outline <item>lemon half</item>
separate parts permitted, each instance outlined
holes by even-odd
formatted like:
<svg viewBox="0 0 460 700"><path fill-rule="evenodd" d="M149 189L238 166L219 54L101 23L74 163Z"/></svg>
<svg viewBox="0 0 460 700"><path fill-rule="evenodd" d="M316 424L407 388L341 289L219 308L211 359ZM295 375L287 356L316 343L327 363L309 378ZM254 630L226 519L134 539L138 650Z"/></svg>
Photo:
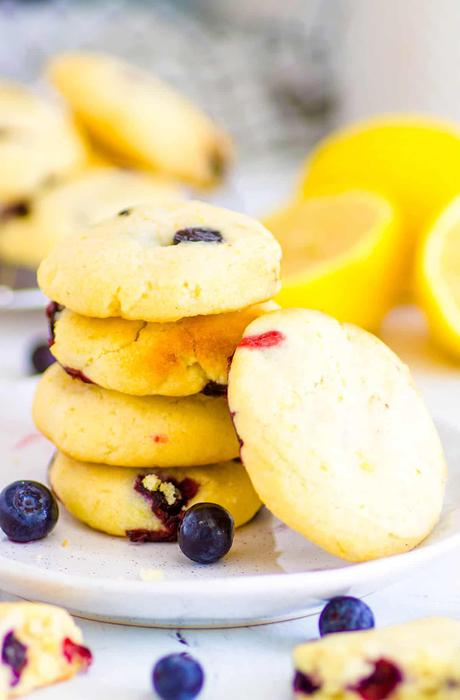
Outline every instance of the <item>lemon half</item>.
<svg viewBox="0 0 460 700"><path fill-rule="evenodd" d="M433 339L438 345L460 359L460 197L456 197L440 215L426 234L418 252L416 264L416 283L417 295L427 317Z"/></svg>
<svg viewBox="0 0 460 700"><path fill-rule="evenodd" d="M349 189L358 187L377 192L390 199L400 209L404 231L407 265L409 265L415 242L436 215L456 194L460 194L460 127L449 122L420 115L387 115L358 123L335 132L319 144L306 164L300 182L300 196L309 196L320 191L322 187L341 186Z"/></svg>
<svg viewBox="0 0 460 700"><path fill-rule="evenodd" d="M372 330L378 329L380 322L399 294L401 283L401 232L398 213L390 202L377 194L355 190L315 197L290 203L264 220L265 224L280 242L283 250L282 271L282 291L277 299L283 306L301 306L320 310L342 321L351 322Z"/></svg>

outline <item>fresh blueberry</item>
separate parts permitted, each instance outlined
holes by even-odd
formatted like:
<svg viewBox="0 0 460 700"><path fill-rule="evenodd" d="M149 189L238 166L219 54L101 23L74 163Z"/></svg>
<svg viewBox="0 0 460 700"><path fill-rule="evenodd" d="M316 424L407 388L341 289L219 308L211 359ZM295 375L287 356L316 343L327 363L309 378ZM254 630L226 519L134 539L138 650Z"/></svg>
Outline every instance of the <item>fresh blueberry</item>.
<svg viewBox="0 0 460 700"><path fill-rule="evenodd" d="M34 373L43 373L49 366L55 362L55 359L51 353L49 347L47 343L38 343L33 349L31 353L31 363Z"/></svg>
<svg viewBox="0 0 460 700"><path fill-rule="evenodd" d="M183 553L190 559L202 564L212 563L223 557L232 547L234 532L234 522L232 516L225 508L213 503L197 503L187 510L181 523L178 535L178 543Z"/></svg>
<svg viewBox="0 0 460 700"><path fill-rule="evenodd" d="M190 227L179 230L175 233L173 239L173 244L176 245L183 242L212 242L219 243L223 241L222 235L218 230L202 227Z"/></svg>
<svg viewBox="0 0 460 700"><path fill-rule="evenodd" d="M187 653L176 653L161 658L154 666L152 677L153 685L155 690L162 700L191 700L199 694L202 688L204 680L204 674L201 665Z"/></svg>
<svg viewBox="0 0 460 700"><path fill-rule="evenodd" d="M373 628L375 624L373 614L370 608L361 600L350 596L338 596L330 600L321 613L319 620L319 627L320 635L323 636L331 633L361 630Z"/></svg>
<svg viewBox="0 0 460 700"><path fill-rule="evenodd" d="M56 500L51 492L46 486L34 481L15 481L0 492L0 526L10 540L17 542L27 542L44 538L53 530L58 519L59 512Z"/></svg>

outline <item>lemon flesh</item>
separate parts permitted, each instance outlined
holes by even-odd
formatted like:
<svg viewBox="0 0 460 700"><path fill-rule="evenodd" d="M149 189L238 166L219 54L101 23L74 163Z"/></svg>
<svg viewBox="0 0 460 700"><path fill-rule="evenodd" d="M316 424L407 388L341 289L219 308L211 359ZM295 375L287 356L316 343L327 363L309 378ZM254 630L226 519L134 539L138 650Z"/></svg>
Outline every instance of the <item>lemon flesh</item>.
<svg viewBox="0 0 460 700"><path fill-rule="evenodd" d="M460 360L460 197L456 197L440 215L426 235L420 246L416 263L416 283L417 295L427 317L432 337L436 344Z"/></svg>
<svg viewBox="0 0 460 700"><path fill-rule="evenodd" d="M265 219L265 223L279 241L283 250L282 273L282 289L277 299L283 306L301 306L320 310L340 320L354 323L373 330L378 328L384 315L399 295L401 284L401 235L398 214L390 202L376 194L358 190L309 198L303 201L294 201Z"/></svg>

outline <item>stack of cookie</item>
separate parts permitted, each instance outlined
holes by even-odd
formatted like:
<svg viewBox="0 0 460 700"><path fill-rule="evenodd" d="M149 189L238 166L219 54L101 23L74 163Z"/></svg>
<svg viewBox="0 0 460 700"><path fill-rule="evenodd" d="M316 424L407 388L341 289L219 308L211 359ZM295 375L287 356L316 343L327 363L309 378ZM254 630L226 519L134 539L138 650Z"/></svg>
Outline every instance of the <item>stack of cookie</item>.
<svg viewBox="0 0 460 700"><path fill-rule="evenodd" d="M194 502L211 501L229 509L237 526L249 521L261 504L239 459L239 445L228 408L226 390L229 361L249 322L273 309L273 302L262 303L278 292L280 247L263 225L243 215L198 202L179 202L126 210L86 232L62 240L40 266L38 280L43 292L53 300L49 308L53 353L58 361L42 377L35 397L33 413L37 426L59 449L50 471L51 485L70 513L94 528L135 541L174 541L183 510Z"/></svg>

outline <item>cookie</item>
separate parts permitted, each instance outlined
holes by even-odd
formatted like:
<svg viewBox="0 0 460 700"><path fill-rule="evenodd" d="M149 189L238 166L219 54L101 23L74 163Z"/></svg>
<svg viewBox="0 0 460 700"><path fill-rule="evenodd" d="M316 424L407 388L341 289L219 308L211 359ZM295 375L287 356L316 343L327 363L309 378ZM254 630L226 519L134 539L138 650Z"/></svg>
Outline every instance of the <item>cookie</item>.
<svg viewBox="0 0 460 700"><path fill-rule="evenodd" d="M41 264L38 273L39 286L49 298L82 315L100 318L115 317L156 322L175 321L184 317L222 313L239 309L272 297L279 288L280 247L271 234L258 222L244 215L195 201L152 207L136 207L101 223L85 232L62 240Z"/></svg>
<svg viewBox="0 0 460 700"><path fill-rule="evenodd" d="M30 220L28 215L22 216L15 216L0 224L0 262L12 265L22 265L26 267L36 267L35 260L36 257L34 249L36 245L35 237L37 232Z"/></svg>
<svg viewBox="0 0 460 700"><path fill-rule="evenodd" d="M302 309L286 309L258 318L249 325L235 353L230 372L228 398L237 432L243 444L241 456L261 500L278 518L332 554L353 561L362 561L404 552L414 547L430 533L440 516L446 480L446 464L437 431L405 365L377 338L357 327L339 322L319 312Z"/></svg>
<svg viewBox="0 0 460 700"><path fill-rule="evenodd" d="M130 163L164 172L197 186L209 186L219 180L225 170L231 154L230 140L210 119L172 88L149 74L113 56L88 52L74 52L55 57L50 63L48 72L52 81L68 102L81 122L96 141L119 156L124 156Z"/></svg>
<svg viewBox="0 0 460 700"><path fill-rule="evenodd" d="M86 158L86 148L73 123L68 116L52 105L19 84L0 81L0 220L11 215L11 205L16 208L18 201L23 208L25 201L48 179L83 166Z"/></svg>
<svg viewBox="0 0 460 700"><path fill-rule="evenodd" d="M247 307L239 311L219 315L190 317L174 323L151 323L114 318L98 319L82 316L65 309L54 324L54 342L51 346L51 351L60 364L81 372L96 385L133 395L185 396L203 391L208 395L221 395L226 393L229 363L247 325L258 316L280 307L272 301Z"/></svg>
<svg viewBox="0 0 460 700"><path fill-rule="evenodd" d="M163 467L201 465L233 459L239 455L239 446L232 424L225 397L211 397L200 394L188 397L176 398L158 396L134 397L86 383L84 375L74 379L55 363L43 375L37 387L33 407L33 417L39 430L61 450L76 459L114 465L135 467L152 465Z"/></svg>
<svg viewBox="0 0 460 700"><path fill-rule="evenodd" d="M58 452L50 467L49 477L51 485L58 498L73 516L95 529L115 536L125 536L135 542L170 542L176 540L178 527L186 509L195 503L210 502L224 506L232 515L237 527L249 521L262 506L239 459L201 467L176 468L168 470L155 468L136 470L77 461Z"/></svg>
<svg viewBox="0 0 460 700"><path fill-rule="evenodd" d="M79 232L132 206L147 203L151 205L158 203L179 201L183 199L179 187L164 179L135 171L101 167L87 169L69 178L58 180L41 189L29 203L27 215L12 217L2 228L0 224L0 258L11 263L36 267L61 239L73 233Z"/></svg>
<svg viewBox="0 0 460 700"><path fill-rule="evenodd" d="M87 669L93 658L88 648L82 646L82 633L66 610L51 605L23 602L0 603L0 638L1 652L0 675L0 697L5 699L24 695L35 689L71 678L79 672Z"/></svg>
<svg viewBox="0 0 460 700"><path fill-rule="evenodd" d="M329 635L318 641L308 642L297 647L294 652L295 675L293 684L295 699L312 698L316 700L329 699L366 700L454 700L460 697L460 621L446 618L426 618L396 626L360 632L341 633Z"/></svg>

